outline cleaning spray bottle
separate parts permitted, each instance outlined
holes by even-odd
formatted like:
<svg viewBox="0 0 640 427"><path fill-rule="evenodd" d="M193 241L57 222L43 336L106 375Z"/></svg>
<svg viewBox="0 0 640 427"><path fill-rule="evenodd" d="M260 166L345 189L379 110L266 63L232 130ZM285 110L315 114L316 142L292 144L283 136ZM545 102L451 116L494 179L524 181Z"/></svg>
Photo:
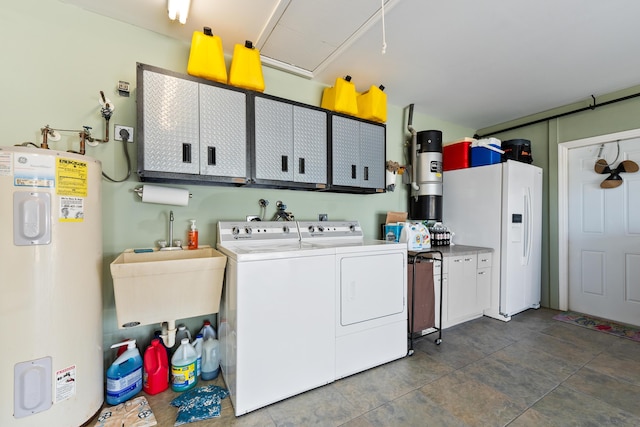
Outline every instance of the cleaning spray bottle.
<svg viewBox="0 0 640 427"><path fill-rule="evenodd" d="M195 220L196 219L193 219L189 220L191 224L190 226L190 230L188 232L188 249L197 249L198 247L198 231L196 227Z"/></svg>
<svg viewBox="0 0 640 427"><path fill-rule="evenodd" d="M136 340L130 340L112 345L111 348L116 348L127 344L127 350L119 356L107 370L106 374L107 378L107 387L106 402L110 405L117 405L130 399L142 390L143 370L143 362L139 351L136 346Z"/></svg>

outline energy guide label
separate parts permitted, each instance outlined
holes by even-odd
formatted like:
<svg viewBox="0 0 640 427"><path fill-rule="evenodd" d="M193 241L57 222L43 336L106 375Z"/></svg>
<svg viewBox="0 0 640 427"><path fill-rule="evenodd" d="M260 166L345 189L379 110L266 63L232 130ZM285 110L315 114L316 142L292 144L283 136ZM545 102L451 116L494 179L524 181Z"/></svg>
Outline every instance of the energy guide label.
<svg viewBox="0 0 640 427"><path fill-rule="evenodd" d="M87 197L87 193L88 183L87 179L88 175L88 166L87 162L65 158L58 158L56 164L57 194L61 196L68 196Z"/></svg>

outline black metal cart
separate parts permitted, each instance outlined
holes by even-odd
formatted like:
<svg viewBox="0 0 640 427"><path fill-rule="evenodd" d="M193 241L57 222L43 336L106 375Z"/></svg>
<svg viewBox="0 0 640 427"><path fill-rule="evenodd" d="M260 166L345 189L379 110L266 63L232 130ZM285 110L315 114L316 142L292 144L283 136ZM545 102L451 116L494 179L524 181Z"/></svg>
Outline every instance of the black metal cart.
<svg viewBox="0 0 640 427"><path fill-rule="evenodd" d="M414 252L410 251L408 254L408 264L413 266L413 270L411 288L411 315L408 332L409 340L409 349L407 354L408 356L412 355L414 351L413 347L415 332L414 334L415 316L415 293L416 271L416 263L427 261L430 262L440 262L441 270L442 268L443 254L440 250L434 249ZM436 345L440 345L442 341L442 332L443 290L443 272L442 270L440 276L439 313L439 320L438 327L434 327L432 331L424 334L421 336L429 335L437 332L438 336L434 341ZM439 254L439 258L435 256L435 254Z"/></svg>

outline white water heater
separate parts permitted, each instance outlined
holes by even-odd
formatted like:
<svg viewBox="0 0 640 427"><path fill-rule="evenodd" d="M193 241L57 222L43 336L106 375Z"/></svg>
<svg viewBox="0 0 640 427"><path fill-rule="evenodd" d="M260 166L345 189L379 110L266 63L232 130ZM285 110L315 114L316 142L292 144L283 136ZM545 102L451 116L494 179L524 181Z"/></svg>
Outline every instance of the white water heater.
<svg viewBox="0 0 640 427"><path fill-rule="evenodd" d="M102 309L101 165L99 161L77 154L29 147L0 147L0 284L2 291L0 302L0 379L0 426L78 426L90 420L102 407L104 396L103 386Z"/></svg>

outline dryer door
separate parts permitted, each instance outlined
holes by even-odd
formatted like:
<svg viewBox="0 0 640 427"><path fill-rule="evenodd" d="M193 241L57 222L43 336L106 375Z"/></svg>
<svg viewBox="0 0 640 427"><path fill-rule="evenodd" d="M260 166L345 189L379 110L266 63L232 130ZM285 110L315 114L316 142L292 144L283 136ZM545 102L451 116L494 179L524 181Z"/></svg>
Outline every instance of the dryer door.
<svg viewBox="0 0 640 427"><path fill-rule="evenodd" d="M404 295L402 275L405 267L403 253L387 253L385 254L361 254L343 257L339 260L340 276L340 324L344 326L356 324L397 314L404 312Z"/></svg>

